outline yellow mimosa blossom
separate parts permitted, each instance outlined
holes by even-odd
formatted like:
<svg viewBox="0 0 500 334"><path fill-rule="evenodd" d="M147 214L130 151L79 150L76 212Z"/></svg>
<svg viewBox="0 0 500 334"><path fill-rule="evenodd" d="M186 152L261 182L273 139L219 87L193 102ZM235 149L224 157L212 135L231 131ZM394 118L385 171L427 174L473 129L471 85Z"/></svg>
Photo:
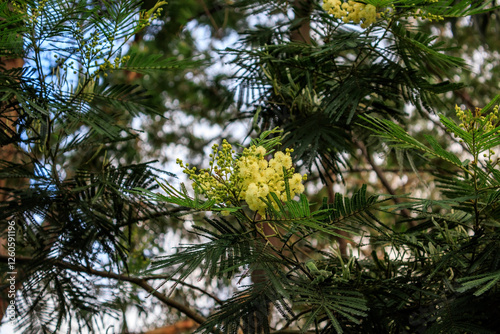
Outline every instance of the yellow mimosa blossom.
<svg viewBox="0 0 500 334"><path fill-rule="evenodd" d="M375 6L354 1L351 0L344 2L340 0L324 0L323 9L333 16L338 19L342 19L344 23L355 22L353 23L360 24L362 28L366 28L372 24L376 22L378 16L376 7Z"/></svg>
<svg viewBox="0 0 500 334"><path fill-rule="evenodd" d="M262 146L252 146L244 150L240 156L236 156L232 146L225 140L220 151L218 145L212 146L213 154L211 154L210 169L197 171L195 167L190 169L179 160L177 162L195 183L194 188L201 193L218 204L229 205L244 200L250 209L264 216L268 205L263 201L271 192L275 193L280 200L284 201L288 199L285 180L288 180L290 195L292 197L303 192L304 188L302 183L307 176L296 173L292 165L291 150L281 151L276 152L269 162L265 159L269 152Z"/></svg>

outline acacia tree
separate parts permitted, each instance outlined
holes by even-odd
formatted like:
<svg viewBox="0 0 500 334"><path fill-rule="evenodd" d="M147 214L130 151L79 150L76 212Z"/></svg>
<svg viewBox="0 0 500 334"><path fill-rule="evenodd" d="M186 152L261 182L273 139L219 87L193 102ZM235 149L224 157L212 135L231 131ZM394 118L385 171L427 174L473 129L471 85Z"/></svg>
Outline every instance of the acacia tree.
<svg viewBox="0 0 500 334"><path fill-rule="evenodd" d="M375 215L369 213L370 206L375 204L374 198L364 198L364 190L355 192L354 199L345 201L338 194L330 206L327 200L319 209L322 214L330 208L335 218L326 219L310 210L303 198L297 203L272 194L270 182L257 193L268 210L265 215L252 216L231 208L235 201L245 199L252 210L253 199L246 198L250 186L228 177L223 158L222 165L212 164L208 172L219 184L215 186L187 171L197 183L193 199L184 191L177 193L166 185L167 196L157 196L158 200L181 204L197 210L221 211L221 215L232 213L234 218L209 218L213 230L200 226L195 229L211 242L193 245L159 261L155 268L164 269L174 278L183 280L200 265L208 278L219 279L223 276L259 271L264 272L267 279L259 281L224 304L201 329L208 332L214 327L231 333L241 326L244 332L288 331L291 326L296 330L369 332L376 330L383 332L414 331L418 328L436 332L478 330L474 317L495 318L494 314L477 313L463 322L457 304L443 302L458 290L446 290L450 282L424 282L427 274L433 277L437 273L412 265L426 262L437 245L435 241L414 249L413 240L420 246L419 237L432 232L430 223L440 217L440 224L447 224L439 205L446 207L446 201L432 201L404 204L396 197L392 197L401 216ZM377 123L362 115L373 115L406 123L404 107L410 102L424 118L445 106L437 98L438 94L462 87L446 80L448 70L466 65L461 58L448 56L444 44L434 43L433 36L414 31L406 18L418 16L434 19L465 16L482 11L467 2L412 3L394 2L394 11L374 21L365 17L365 30L342 24L339 19L356 23L354 2L335 10L342 2L329 2L335 17L326 14L309 1L295 6L295 14L311 13L316 20L309 18L287 20L287 8L283 2L266 3L242 1L234 4L260 12L281 14L280 26L274 22L250 32L245 40L252 48L229 49L241 69L239 82L243 92L246 86L257 99L253 101L254 125L267 129L277 126L287 131L282 143L294 149L294 157L307 166L315 166L326 180L347 166L357 147L389 193L395 195L394 190L374 161L366 141L377 139L369 136L366 128L373 129ZM342 239L343 228L354 235L369 234L369 238L356 244L358 250L370 243L372 253L361 266L358 260L359 272L353 285L343 285L352 275L344 270L349 259L343 259L342 251L324 254L332 242L327 238L310 237L324 232ZM445 171L450 158L457 166L457 157L449 158L440 144L429 136L430 150L421 144L411 146L411 141L399 128L391 139L410 142L397 145L393 155L401 164L401 168L411 167L416 173L427 161L418 157L417 149L439 158L432 161ZM394 220L415 226L403 234L406 241L400 244L389 236L398 235L402 225L392 226ZM318 39L310 45L300 24L318 22L313 31ZM387 291L377 290L375 281L361 279L365 270L391 287ZM365 283L369 289L357 297L342 295L346 290L361 292ZM269 319L269 304L275 305L280 320ZM488 127L488 142L494 137L495 117ZM298 255L305 254L321 263L322 269ZM390 2L366 1L379 9ZM495 274L486 279L491 284L485 290L497 284ZM454 311L436 314L434 310L449 307ZM238 174L241 167L236 162L231 173ZM427 292L437 299L424 301ZM292 37L297 30L302 31L302 38ZM384 242L394 254L384 253ZM398 305L399 311L388 310L389 305ZM399 289L392 281L406 282ZM226 194L224 202L215 188ZM379 293L385 297L376 307ZM422 320L430 314L436 321ZM387 323L380 323L381 316L389 319ZM470 221L464 227L470 234ZM491 140L491 148L496 147L496 140ZM463 207L460 198L454 205ZM332 282L337 273L342 279ZM202 194L209 202L199 201ZM462 281L474 280L470 277L462 277ZM302 241L311 252L304 251ZM470 302L469 295L460 300ZM494 174L495 166L486 173ZM439 213L427 212L431 207ZM444 296L441 301L437 296L442 292ZM351 265L357 258L350 257ZM321 288L314 287L327 281ZM365 305L373 305L370 311ZM452 255L441 252L444 257Z"/></svg>
<svg viewBox="0 0 500 334"><path fill-rule="evenodd" d="M429 148L388 120L406 124L405 104L412 103L422 118L439 106L438 94L461 87L446 81L447 70L465 64L460 58L447 56L447 49L410 25L413 16L430 18L467 16L485 11L487 4L470 1L368 1L364 4L328 2L330 14L314 1L275 1L240 1L172 2L168 8L190 8L192 14L165 16L163 25L171 27L196 19L222 34L231 28L246 27L249 15L265 14L273 19L247 30L239 48L227 49L238 68L239 108L254 120L252 127L259 134L252 148L237 155L224 146L206 175L187 169L195 185L194 193L162 182L164 194L155 193L157 171L134 162L139 155L133 149L138 133L129 127L133 115L163 113L151 105L160 94L154 90L154 100L146 92L128 84L117 84L119 71L130 81L130 71L148 74L140 79L146 88L151 77L171 78L158 72L158 68L175 68L167 99L187 101L182 107L212 120L214 106L232 95L216 81L194 85L181 78L185 69L194 73L203 68L141 52L141 45L156 35L155 43L162 44L162 21L156 21L144 36L140 31L155 17L156 3L139 12L137 2L79 2L75 7L59 1L16 2L14 8L2 4L3 26L9 34L2 35L2 56L27 59L27 67L2 71L3 120L14 107L19 117L14 128L4 121L5 144L14 144L24 159L19 162L3 159L2 178L24 177L31 182L23 187L3 187L10 200L1 203L1 219L16 219L19 269L18 314L23 316L18 328L26 332L56 332L67 324L99 333L105 326L103 314L124 311L129 300L145 303L138 292L147 291L168 308L199 323L201 332L338 332L493 331L497 326L494 306L499 276L495 248L498 242L498 168L489 151L499 146L493 104L481 110L460 114L461 126L442 116L442 125L462 140L473 159L448 153L429 136ZM303 194L297 202L292 194L302 192L301 182L291 167L291 159L328 183L349 166L359 151L376 172L370 149L382 146L382 140L368 136L368 128L396 145L395 158L416 170L431 161L447 197L437 201L380 196L393 187L377 172L387 191L378 189L371 197L363 185L347 196L332 193L327 201L316 195L316 205ZM158 244L153 235L164 233L166 216L196 222L194 234L200 241L156 262L149 272L140 272L148 263L139 252ZM349 238L355 250L370 249L365 256L356 256L336 244ZM138 39L127 56L117 46L134 36ZM119 295L111 300L101 293L118 282ZM247 287L239 285L253 272L262 276ZM204 278L205 289L189 284L192 276ZM234 115L234 109L213 119L219 123ZM206 91L218 93L199 102L196 97ZM60 60L41 61L48 50ZM192 95L182 91L186 84L197 89ZM150 283L165 280L168 291ZM195 298L209 298L205 306L196 305ZM244 159L257 161L257 168L243 163ZM264 156L274 153L274 162L264 162ZM394 221L416 225L409 230ZM391 200L398 202L392 207L380 207ZM192 292L183 296L176 287ZM483 152L492 160L479 160Z"/></svg>

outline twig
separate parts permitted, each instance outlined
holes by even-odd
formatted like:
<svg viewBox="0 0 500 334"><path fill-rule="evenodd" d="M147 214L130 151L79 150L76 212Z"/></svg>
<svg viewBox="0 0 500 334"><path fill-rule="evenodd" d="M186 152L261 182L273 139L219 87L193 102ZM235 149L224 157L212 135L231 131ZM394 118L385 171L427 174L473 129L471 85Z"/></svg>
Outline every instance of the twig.
<svg viewBox="0 0 500 334"><path fill-rule="evenodd" d="M182 206L166 209L166 211L161 211L150 214L132 219L124 223L119 225L121 227L132 225L137 223L151 219L164 217L167 216L171 216L180 212L192 210L191 208Z"/></svg>
<svg viewBox="0 0 500 334"><path fill-rule="evenodd" d="M221 305L223 304L223 301L216 296L198 287L180 280L176 279L170 277L170 275L160 275L156 276L145 276L141 279L148 280L163 279L167 279L171 281L173 281L181 285L183 285L190 288L194 290L197 290L213 299L216 302Z"/></svg>
<svg viewBox="0 0 500 334"><path fill-rule="evenodd" d="M124 281L132 283L140 287L157 298L166 305L176 309L190 318L200 324L206 321L206 319L188 307L174 300L167 297L152 286L143 278L129 276L129 275L116 274L116 273L97 270L79 265L76 265L57 259L48 258L43 260L55 266L66 269L78 272L83 272L101 277L113 279L120 281ZM16 256L16 263L27 263L35 261L35 258L20 256ZM8 256L0 255L0 262L7 263L9 258Z"/></svg>
<svg viewBox="0 0 500 334"><path fill-rule="evenodd" d="M356 141L356 145L360 148L364 157L367 161L372 167L384 187L390 195L394 196L398 195L396 193L385 176L381 168L377 165L376 165L371 156L368 152L366 146L360 141ZM410 211L405 208L400 211L402 215L407 218L411 218ZM393 197L392 199L396 204L400 204L401 200L397 197Z"/></svg>

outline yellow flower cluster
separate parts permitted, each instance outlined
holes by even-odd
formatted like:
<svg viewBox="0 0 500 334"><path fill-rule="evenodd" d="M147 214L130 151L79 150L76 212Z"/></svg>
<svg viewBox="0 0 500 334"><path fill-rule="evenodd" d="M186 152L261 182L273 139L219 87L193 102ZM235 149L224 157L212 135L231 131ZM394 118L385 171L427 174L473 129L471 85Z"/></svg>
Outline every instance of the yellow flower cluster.
<svg viewBox="0 0 500 334"><path fill-rule="evenodd" d="M94 72L94 76L95 76L101 72L108 71L108 69L111 74L114 70L119 68L124 65L130 60L130 55L125 55L127 56L119 57L115 57L113 63L106 59L103 61L105 62L100 65L99 66L99 71ZM109 75L106 73L104 73L104 76L106 77ZM98 65L97 60L95 63L96 67Z"/></svg>
<svg viewBox="0 0 500 334"><path fill-rule="evenodd" d="M163 10L162 6L166 5L168 3L165 1L158 1L150 10L141 12L138 27L140 29L142 29L150 25L152 21L153 21L159 17L160 17Z"/></svg>
<svg viewBox="0 0 500 334"><path fill-rule="evenodd" d="M275 153L273 158L268 161L266 160L267 150L262 146L253 146L246 148L240 156L236 157L231 145L224 139L221 150L216 143L212 148L211 160L209 169L197 171L195 167L189 169L189 164L184 165L178 158L177 163L182 167L191 180L195 181L194 187L196 191L203 194L209 199L213 200L218 204L227 205L238 205L239 201L244 200L250 209L264 216L268 205L260 198L265 198L272 192L276 194L280 200L285 201L287 198L285 182L288 181L291 198L305 190L302 182L307 176L295 172L290 154L292 150L287 149L285 153L279 151Z"/></svg>
<svg viewBox="0 0 500 334"><path fill-rule="evenodd" d="M375 6L354 1L350 0L346 1L336 0L324 0L323 9L338 19L342 19L344 23L355 22L353 23L359 24L362 20L361 27L366 28L372 24L376 22L378 16L377 13L377 9Z"/></svg>
<svg viewBox="0 0 500 334"><path fill-rule="evenodd" d="M105 36L105 38L101 38L101 33L97 28L90 38L86 38L82 22L77 22L76 24L77 32L75 38L78 45L77 52L80 52L82 56L82 64L85 66L81 66L77 69L74 68L72 62L68 64L64 64L65 69L73 70L75 75L78 71L81 74L90 74L92 79L96 77L100 74L107 71L111 73L116 69L118 69L129 61L130 57L129 55L121 57L115 57L112 63L108 57L103 57L109 52L107 51L114 41L114 37ZM55 55L55 57L62 65L63 59ZM87 73L91 67L98 69L91 73ZM104 73L104 77L108 77L108 73ZM98 59L103 59L103 62L98 61Z"/></svg>
<svg viewBox="0 0 500 334"><path fill-rule="evenodd" d="M475 132L481 134L488 133L494 130L498 125L499 119L499 107L498 105L494 107L492 112L488 113L487 115L483 115L483 110L477 107L474 112L467 110L463 110L456 104L455 109L456 113L461 122L461 123L458 125L471 134ZM491 148L488 153L483 153L483 157L488 158L490 163L493 163L492 157L496 154ZM497 131L496 135L500 135L500 131ZM477 160L474 160L473 164L477 164ZM460 142L464 142L461 139Z"/></svg>
<svg viewBox="0 0 500 334"><path fill-rule="evenodd" d="M484 132L488 132L494 129L499 120L499 105L495 106L492 112L486 115L482 115L482 111L480 108L476 108L475 112L468 110L463 110L456 104L455 109L456 113L461 122L459 126L465 129L467 132L471 133L472 131L483 130Z"/></svg>
<svg viewBox="0 0 500 334"><path fill-rule="evenodd" d="M435 3L436 3L440 0L428 0L423 4L422 3L421 8L416 8L416 9L412 11L411 16L422 19L423 20L429 20L430 22L435 21L439 21L444 20L444 16L434 14L427 11L425 5Z"/></svg>
<svg viewBox="0 0 500 334"><path fill-rule="evenodd" d="M236 173L232 173L232 168L234 162L232 146L224 140L221 151L216 143L212 147L213 154L210 154L210 169L202 169L198 171L195 166L189 170L189 163L185 164L179 159L176 161L179 166L184 169L183 172L188 175L191 180L195 181L193 188L199 193L203 194L209 199L213 200L219 204L224 203L229 206L238 191L235 185L239 183Z"/></svg>
<svg viewBox="0 0 500 334"><path fill-rule="evenodd" d="M392 4L385 9L373 5L351 0L323 0L323 9L338 19L342 19L344 23L348 23L353 22L360 25L362 28L366 28L377 21L377 19L381 17L386 18L398 12L394 3ZM413 17L431 21L439 21L444 19L443 16L434 14L426 10L426 5L438 2L438 0L428 0L419 6L404 13L402 17Z"/></svg>
<svg viewBox="0 0 500 334"><path fill-rule="evenodd" d="M241 180L241 190L239 194L239 199L244 199L251 210L257 211L260 215L264 215L267 205L259 198L266 198L268 194L272 192L276 194L281 201L287 201L287 196L285 186L285 179L287 179L289 184L290 196L292 197L303 192L304 188L302 181L307 177L295 172L292 166L292 160L290 154L293 151L287 149L285 153L279 151L275 153L273 158L268 162L265 158L266 152L265 148L261 146L257 147L253 146L248 149L245 149L242 156L237 160L236 164Z"/></svg>
<svg viewBox="0 0 500 334"><path fill-rule="evenodd" d="M31 8L31 12L28 16L28 21L30 25L34 25L38 24L39 18L44 14L48 0L41 0L38 4L34 4L33 8L32 6Z"/></svg>

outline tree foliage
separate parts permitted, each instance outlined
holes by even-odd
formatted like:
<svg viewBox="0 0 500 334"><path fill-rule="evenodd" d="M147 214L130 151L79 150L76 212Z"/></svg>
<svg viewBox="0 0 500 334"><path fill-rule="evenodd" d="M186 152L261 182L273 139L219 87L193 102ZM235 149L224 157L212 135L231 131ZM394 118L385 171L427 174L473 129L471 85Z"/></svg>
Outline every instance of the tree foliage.
<svg viewBox="0 0 500 334"><path fill-rule="evenodd" d="M66 327L80 332L106 332L109 319L128 312L134 303L140 312L149 312L145 292L169 310L168 322L186 316L199 323L198 333L494 333L497 329L500 271L498 254L500 196L498 96L492 89L483 108L460 109L447 101L465 86L454 74L468 71L465 59L431 30L429 20L446 20L458 35L457 20L491 18L495 3L476 1L350 1L329 14L318 1L209 0L197 2L77 1L43 0L0 3L0 144L6 153L0 155L0 231L7 232L7 221L16 221L16 250L19 288L16 295L17 329L27 333L57 333ZM213 138L191 131L197 123L223 128L239 119L247 119L251 125L239 136L251 135L250 148L212 155L212 164L205 171L183 165L194 186L174 183L170 173L151 167L150 157L170 161L179 157L163 155L162 144L183 145L198 155ZM418 179L438 190L398 195L373 159L373 152L385 152L386 164L420 175L425 167L433 172ZM240 176L249 166L225 163L228 154L235 161L259 151L259 165L271 164L272 153L281 152L310 174L305 194L290 165L267 174L261 165L249 177ZM238 32L238 43L222 51L236 71L229 86L229 75L210 72L216 57L213 42ZM353 169L360 164L372 168L383 186L354 185ZM215 38L205 50L196 43L194 28L204 29ZM173 249L157 239L181 229L184 240ZM353 8L376 9L376 17L356 19ZM278 188L248 198L250 182L256 187ZM415 130L415 121L435 122L431 132ZM165 129L177 112L191 121ZM328 197L315 190L315 177L326 185ZM342 179L346 193L335 193L331 183ZM24 59L24 66L7 66L9 59ZM129 332L127 320L122 321L121 333ZM149 140L141 144L141 130ZM7 267L7 257L2 255L2 266ZM148 256L158 255L150 266Z"/></svg>
<svg viewBox="0 0 500 334"><path fill-rule="evenodd" d="M17 256L29 256L33 259L20 270L17 279L24 284L18 294L17 311L22 317L17 326L25 332L39 333L52 332L73 319L79 328L94 329L94 315L109 313L111 308L99 299L98 284L89 284L88 276L62 270L48 259L64 260L67 265L97 266L111 270L126 271L132 231L138 223L164 214L166 209L129 192L136 187L155 189L157 172L143 163L119 164L116 154L124 143L138 137L127 121L138 114L153 115L159 113L150 102L149 93L139 86L111 84L104 79L111 71L137 71L142 72L166 70L187 65L175 59L162 59L155 55L125 55L123 47L139 31L149 25L156 13L138 12L139 2L122 1L91 3L86 1L68 2L54 0L35 2L2 2L0 9L3 29L0 49L2 60L24 58L25 66L18 68L3 68L0 74L1 103L0 107L1 146L14 152L1 158L0 165L0 178L21 180L16 184L4 184L0 190L5 200L0 203L0 219L4 233L8 221L15 220L17 231ZM107 261L99 260L103 255Z"/></svg>
<svg viewBox="0 0 500 334"><path fill-rule="evenodd" d="M495 250L498 245L498 159L491 161L490 150L499 146L498 106L486 117L489 106L480 111L470 112L462 119L470 125L458 124L441 114L441 122L465 144L472 159L460 157L442 149L431 136L427 145L410 136L398 125L390 121L370 116L363 117L369 128L397 149L412 150L426 158L436 158L447 162L450 168L437 174L437 181L443 195L441 200L414 199L401 205L381 206L382 201L366 194L365 186L348 198L338 194L332 204L325 203L314 211L305 196L283 202L275 196L269 196L267 214L263 216L252 216L244 213L244 207L232 213L232 218L215 216L207 220L211 228L194 225L194 231L201 236L201 243L181 247L178 253L156 260L151 270L166 269L170 277L184 278L201 267L204 279L217 279L227 275L245 277L249 272L259 270L268 279L252 285L232 297L200 327L199 331L209 333L215 328L225 333L234 333L240 326L245 333L270 333L273 328L279 332L289 327L322 332L454 332L494 332L498 325L495 321L496 309L490 307L498 301L498 259ZM336 236L339 229L347 229L352 236L363 236L355 247L371 245L375 248L370 256L362 258L353 254L344 258L332 244L328 250L315 248L311 242L322 237ZM397 210L403 207L410 208L418 225L401 232L377 218L376 210ZM268 319L269 305L273 305L280 317L276 324L271 324ZM179 204L199 210L201 205L193 206L191 199L187 198ZM179 201L179 196L167 197L152 195L163 201ZM271 226L272 235L264 233L264 224ZM384 251L382 258L375 250L382 246ZM485 151L488 159L480 158ZM279 248L272 239L279 240Z"/></svg>

